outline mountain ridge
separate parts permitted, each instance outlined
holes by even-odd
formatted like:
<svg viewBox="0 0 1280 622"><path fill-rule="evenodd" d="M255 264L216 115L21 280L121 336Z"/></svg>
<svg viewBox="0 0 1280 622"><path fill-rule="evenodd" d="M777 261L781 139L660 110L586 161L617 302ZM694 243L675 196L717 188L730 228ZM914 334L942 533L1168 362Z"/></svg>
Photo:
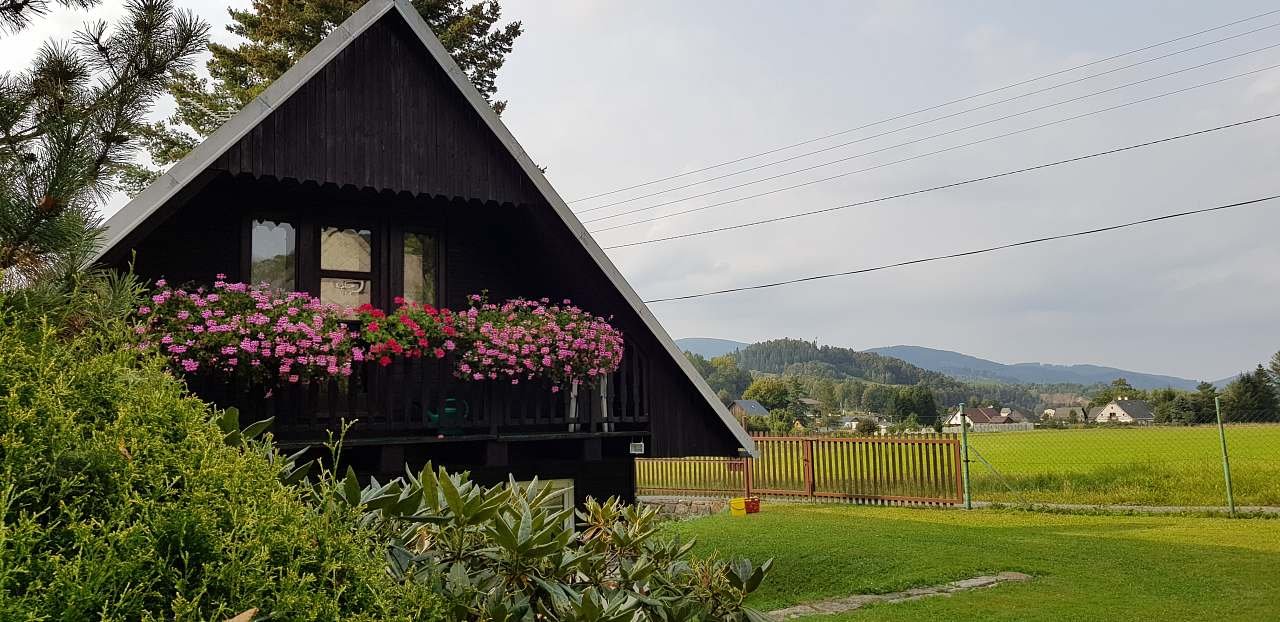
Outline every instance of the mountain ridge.
<svg viewBox="0 0 1280 622"><path fill-rule="evenodd" d="M1136 388L1147 389L1170 387L1192 391L1200 381L1174 376L1141 372L1094 364L1059 365L1035 362L1017 363L1001 363L957 352L912 345L897 345L867 349L862 351L898 359L918 367L947 375L962 381L1010 384L1072 384L1089 385L1101 383L1106 384L1121 376ZM720 356L747 347L752 344L731 340L702 337L676 339L676 343L682 349L709 357ZM1227 378L1213 382L1222 387L1233 378Z"/></svg>
<svg viewBox="0 0 1280 622"><path fill-rule="evenodd" d="M1087 385L1110 382L1121 376L1136 388L1147 390L1168 387L1193 391L1200 381L1168 375L1147 373L1095 364L1064 365L1035 362L1013 363L1001 363L961 353L918 346L898 345L871 349L867 351L898 358L917 366L947 374L962 380L1002 382L1016 384L1043 383L1069 383Z"/></svg>

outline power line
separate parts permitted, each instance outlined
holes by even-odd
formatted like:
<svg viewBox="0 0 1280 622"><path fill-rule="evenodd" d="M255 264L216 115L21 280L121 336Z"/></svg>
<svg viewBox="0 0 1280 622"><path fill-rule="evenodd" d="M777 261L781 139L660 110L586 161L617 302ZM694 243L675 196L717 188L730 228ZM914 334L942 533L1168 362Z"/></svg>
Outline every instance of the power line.
<svg viewBox="0 0 1280 622"><path fill-rule="evenodd" d="M868 136L723 174L680 185L577 211L580 215L688 188L789 162L885 136L1014 101L1138 66L1160 60L1280 26L1280 22L1176 51L1127 65L1115 68L984 104L939 116ZM1205 64L1221 62L1274 47L1269 46ZM1206 65L1198 65L1175 73L1186 72ZM1156 79L1174 74L1165 74L1151 79ZM1116 88L1142 83L1140 81Z"/></svg>
<svg viewBox="0 0 1280 622"><path fill-rule="evenodd" d="M637 246L722 232L789 220L887 201L990 180L1038 170L1174 141L1280 117L1279 113L1233 123L1094 153L941 185L857 202L738 224L644 240L603 247L607 250Z"/></svg>
<svg viewBox="0 0 1280 622"><path fill-rule="evenodd" d="M1278 68L1280 63L1262 68L1124 103L984 138L889 162L737 198L621 224L590 230L593 234L697 212L791 190L920 159L963 148L985 143L1071 121L1151 101ZM611 216L582 221L586 224L649 210L679 201L665 203L619 213ZM911 141L879 150L882 151L918 141Z"/></svg>
<svg viewBox="0 0 1280 622"><path fill-rule="evenodd" d="M1280 9L1269 11L1189 34L1145 46L1101 59L1085 63L981 92L851 128L711 165L685 172L647 181L629 186L571 200L570 203L580 202L695 174L709 170L831 138L951 105L1013 88L1087 67L1118 59L1162 46L1278 13Z"/></svg>
<svg viewBox="0 0 1280 622"><path fill-rule="evenodd" d="M873 150L769 176L667 201L586 220L584 224L607 220L682 202L822 168L848 161L953 134L1093 97L1190 71L1278 47L1280 43L1277 43L1204 63L1136 81L994 118ZM843 176L836 176L797 185L787 189L823 182Z"/></svg>
<svg viewBox="0 0 1280 622"><path fill-rule="evenodd" d="M995 246L959 252L840 272L815 275L775 282L717 290L691 294L646 300L645 304L691 299L744 291L763 289L798 283L867 273L911 265L958 258L1075 237L1079 237L1188 216L1230 209L1264 202L1280 198L1280 194L1229 204L1174 213L1125 223L1069 233L1043 237Z"/></svg>

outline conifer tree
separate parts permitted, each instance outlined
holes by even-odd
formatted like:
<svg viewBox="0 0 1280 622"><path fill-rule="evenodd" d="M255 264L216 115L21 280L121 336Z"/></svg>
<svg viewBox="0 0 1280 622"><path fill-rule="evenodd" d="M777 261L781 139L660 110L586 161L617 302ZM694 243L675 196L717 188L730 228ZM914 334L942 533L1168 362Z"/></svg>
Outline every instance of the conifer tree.
<svg viewBox="0 0 1280 622"><path fill-rule="evenodd" d="M45 0L0 0L0 27L12 33L19 31L26 27L34 17L42 16L47 13L49 2ZM57 0L56 4L71 8L88 8L99 4L98 0Z"/></svg>
<svg viewBox="0 0 1280 622"><path fill-rule="evenodd" d="M254 0L248 10L228 9L232 20L227 30L245 40L233 47L212 43L208 46L212 56L206 66L211 79L205 80L191 71L177 72L169 87L176 101L176 112L166 121L151 126L147 140L152 163L164 168L177 161L267 87L362 5L366 0ZM454 59L499 114L507 102L494 99L497 73L522 30L520 21L501 24L501 7L498 0L482 0L471 5L465 0L416 0L412 3ZM160 172L137 165L130 170L130 191L142 191Z"/></svg>
<svg viewBox="0 0 1280 622"><path fill-rule="evenodd" d="M1242 374L1228 386L1224 394L1224 413L1230 422L1280 421L1280 400L1267 372L1262 366L1258 365L1256 370Z"/></svg>
<svg viewBox="0 0 1280 622"><path fill-rule="evenodd" d="M117 189L120 175L139 148L138 136L147 124L145 117L155 99L164 92L170 72L186 69L206 41L207 25L188 12L175 10L170 0L129 0L125 15L114 28L101 21L88 23L67 42L46 42L39 50L27 71L0 74L0 288L8 289L36 282L51 271L72 268L92 250L99 232L96 205ZM17 28L45 7L42 3L9 2L3 14L5 23Z"/></svg>

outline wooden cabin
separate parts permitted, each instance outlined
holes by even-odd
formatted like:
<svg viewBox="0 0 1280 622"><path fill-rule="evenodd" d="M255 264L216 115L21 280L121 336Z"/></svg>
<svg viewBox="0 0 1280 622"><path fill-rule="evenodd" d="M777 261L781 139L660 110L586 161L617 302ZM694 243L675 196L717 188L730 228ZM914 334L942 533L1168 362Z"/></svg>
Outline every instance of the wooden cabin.
<svg viewBox="0 0 1280 622"><path fill-rule="evenodd" d="M361 472L395 476L430 460L490 482L514 477L572 480L576 497L634 496L634 457L733 456L755 449L752 443L406 0L375 0L365 5L259 96L110 219L100 263L122 268L131 262L140 277L209 284L221 272L230 280L272 283L350 307L365 302L390 310L397 295L450 308L465 308L468 295L487 291L491 299L562 297L612 322L626 337L625 355L619 371L572 397L543 384L459 381L440 361L404 360L387 367L365 362L349 380L292 384L262 398L210 378L190 377L192 389L218 405L239 407L243 419L275 416L275 437L284 445L318 444L349 421L344 454Z"/></svg>

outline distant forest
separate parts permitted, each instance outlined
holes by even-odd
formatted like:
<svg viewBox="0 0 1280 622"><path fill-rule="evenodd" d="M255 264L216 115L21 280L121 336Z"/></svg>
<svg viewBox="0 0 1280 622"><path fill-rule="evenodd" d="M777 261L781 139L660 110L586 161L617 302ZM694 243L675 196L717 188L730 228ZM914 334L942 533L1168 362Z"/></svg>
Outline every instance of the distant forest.
<svg viewBox="0 0 1280 622"><path fill-rule="evenodd" d="M939 408L950 409L960 403L1016 407L1029 413L1039 414L1043 394L1085 395L1095 393L1104 387L1073 384L1027 385L963 382L941 373L924 369L895 358L833 346L819 346L815 343L796 339L777 339L750 345L722 358L731 358L740 370L759 373L793 376L801 380L812 397L822 401L833 410L861 410L880 413L887 390L874 388L880 385L921 386L930 389ZM712 385L725 398L736 399L741 395L740 381L732 387ZM721 371L725 366L725 361L719 361ZM720 379L729 376L721 372Z"/></svg>

